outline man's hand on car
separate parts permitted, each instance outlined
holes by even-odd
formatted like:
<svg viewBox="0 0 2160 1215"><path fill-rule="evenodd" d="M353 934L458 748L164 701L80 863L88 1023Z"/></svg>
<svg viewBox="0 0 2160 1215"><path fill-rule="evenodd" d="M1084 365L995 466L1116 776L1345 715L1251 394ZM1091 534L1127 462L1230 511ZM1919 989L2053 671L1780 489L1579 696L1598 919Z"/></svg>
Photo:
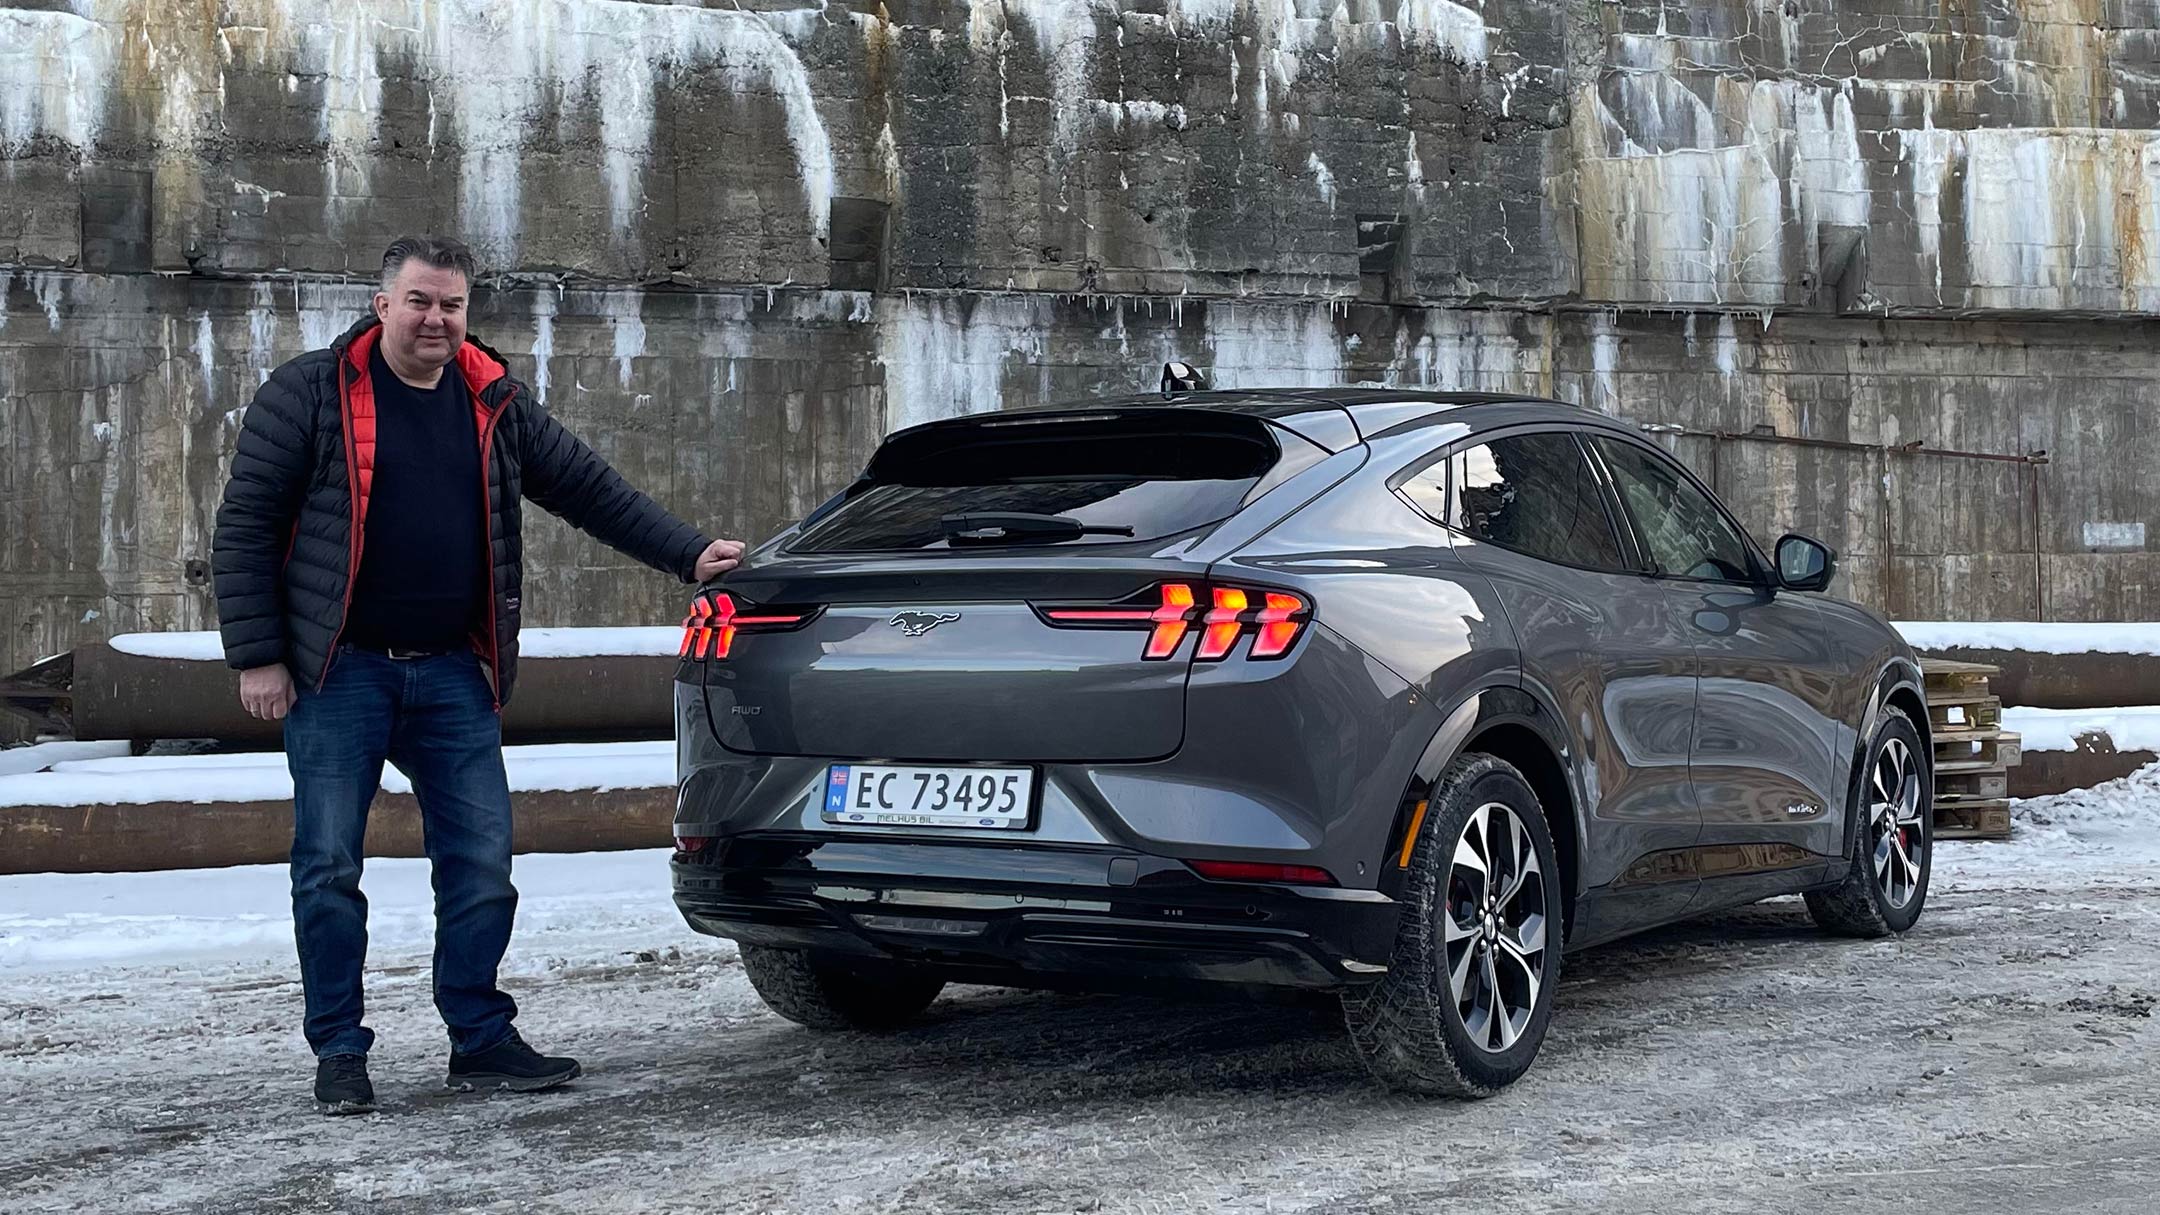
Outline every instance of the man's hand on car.
<svg viewBox="0 0 2160 1215"><path fill-rule="evenodd" d="M741 540L721 539L713 542L698 558L695 567L695 575L698 582L707 582L738 567L746 547Z"/></svg>

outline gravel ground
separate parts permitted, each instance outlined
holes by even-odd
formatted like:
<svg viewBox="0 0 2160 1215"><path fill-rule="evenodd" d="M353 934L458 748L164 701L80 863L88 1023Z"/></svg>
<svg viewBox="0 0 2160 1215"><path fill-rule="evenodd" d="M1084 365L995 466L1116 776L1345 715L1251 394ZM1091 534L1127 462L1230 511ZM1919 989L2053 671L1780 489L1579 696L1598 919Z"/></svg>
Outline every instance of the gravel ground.
<svg viewBox="0 0 2160 1215"><path fill-rule="evenodd" d="M1983 845L1943 845L1943 876L1917 931L1895 942L1843 942L1818 935L1797 900L1778 900L1570 957L1550 1038L1531 1076L1484 1103L1421 1102L1376 1090L1348 1052L1330 1006L1179 1002L954 988L921 1026L891 1036L817 1035L762 1011L730 946L689 936L653 906L582 932L521 931L510 980L536 1045L582 1056L587 1078L552 1095L451 1095L440 1090L443 1042L429 1002L425 952L408 942L369 977L380 1115L330 1120L313 1114L289 952L174 966L49 968L0 977L0 1209L11 1211L642 1210L967 1212L1418 1211L1473 1204L1483 1213L1567 1209L2105 1211L2148 1212L2160 1148L2160 1044L2151 1015L2160 986L2160 869L1992 866Z"/></svg>

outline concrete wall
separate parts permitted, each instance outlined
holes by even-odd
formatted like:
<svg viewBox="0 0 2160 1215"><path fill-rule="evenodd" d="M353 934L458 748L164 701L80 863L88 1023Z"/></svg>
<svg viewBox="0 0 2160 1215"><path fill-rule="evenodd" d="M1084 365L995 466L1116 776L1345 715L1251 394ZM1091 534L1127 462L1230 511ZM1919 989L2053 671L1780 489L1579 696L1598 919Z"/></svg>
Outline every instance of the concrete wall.
<svg viewBox="0 0 2160 1215"><path fill-rule="evenodd" d="M1695 4L1562 0L892 0L807 7L486 0L0 0L0 671L112 631L211 624L197 576L239 407L276 361L325 342L365 306L379 247L407 228L464 233L492 270L473 326L631 477L712 529L761 536L844 482L887 428L953 413L1148 384L1168 356L1212 366L1222 384L1378 382L1547 392L1646 422L1856 443L2053 453L2047 467L1762 441L1678 440L1765 537L1798 526L1846 550L1849 592L1905 616L2133 618L2160 615L2160 441L2145 420L2160 350L2160 5L2146 0L1727 0ZM655 622L679 615L678 591L544 520L534 538L534 623Z"/></svg>

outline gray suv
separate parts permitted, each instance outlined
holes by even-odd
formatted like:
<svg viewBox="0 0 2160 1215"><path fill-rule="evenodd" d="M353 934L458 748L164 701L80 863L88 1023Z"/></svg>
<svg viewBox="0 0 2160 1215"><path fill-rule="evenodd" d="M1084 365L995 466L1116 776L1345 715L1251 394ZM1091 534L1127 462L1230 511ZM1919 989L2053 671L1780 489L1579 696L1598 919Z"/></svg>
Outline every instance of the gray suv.
<svg viewBox="0 0 2160 1215"><path fill-rule="evenodd" d="M1911 928L1924 904L1932 855L1929 723L1915 655L1880 617L1822 594L1834 570L1824 545L1787 535L1767 559L1708 490L1635 428L1564 404L1495 395L1300 389L1198 392L956 418L891 434L856 481L693 601L676 684L680 780L674 898L693 929L738 940L749 979L775 1012L814 1028L892 1028L920 1013L948 982L1158 990L1187 981L1339 992L1355 1046L1382 1080L1416 1092L1488 1095L1524 1074L1546 1033L1564 950L1770 896L1802 891L1817 922L1833 932L1874 937Z"/></svg>

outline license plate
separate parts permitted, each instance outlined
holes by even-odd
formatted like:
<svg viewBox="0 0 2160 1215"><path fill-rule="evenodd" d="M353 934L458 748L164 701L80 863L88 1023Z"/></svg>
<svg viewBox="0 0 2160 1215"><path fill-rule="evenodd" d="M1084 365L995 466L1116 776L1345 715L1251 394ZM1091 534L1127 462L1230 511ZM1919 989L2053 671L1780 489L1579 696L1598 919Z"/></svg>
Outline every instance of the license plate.
<svg viewBox="0 0 2160 1215"><path fill-rule="evenodd" d="M1033 768L863 765L831 765L822 816L825 822L843 824L932 826L1002 830L1026 829L1032 802Z"/></svg>

